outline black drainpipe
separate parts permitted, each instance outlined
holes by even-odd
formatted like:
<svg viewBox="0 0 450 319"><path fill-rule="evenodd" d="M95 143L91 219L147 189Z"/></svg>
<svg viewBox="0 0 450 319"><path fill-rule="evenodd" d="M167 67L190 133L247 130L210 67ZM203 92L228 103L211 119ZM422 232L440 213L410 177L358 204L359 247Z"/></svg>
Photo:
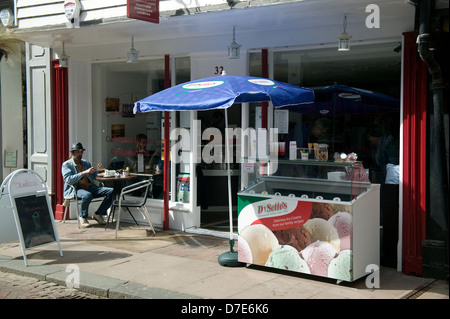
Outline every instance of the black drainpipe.
<svg viewBox="0 0 450 319"><path fill-rule="evenodd" d="M442 109L443 103L443 91L446 87L442 74L441 66L436 60L433 51L436 49L431 46L430 21L432 6L436 2L429 0L420 0L419 5L420 15L419 34L417 38L418 50L420 57L426 64L431 77L431 83L433 115L430 131L431 135L429 152L430 168L429 184L430 186L430 216L442 229L444 238L446 265L448 271L448 181L445 139L444 130L443 113Z"/></svg>

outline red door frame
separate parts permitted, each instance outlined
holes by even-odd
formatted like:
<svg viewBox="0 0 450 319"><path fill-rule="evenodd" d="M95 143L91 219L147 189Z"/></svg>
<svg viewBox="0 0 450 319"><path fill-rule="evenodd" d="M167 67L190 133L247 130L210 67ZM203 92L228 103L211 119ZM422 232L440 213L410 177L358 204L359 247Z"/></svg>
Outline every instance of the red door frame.
<svg viewBox="0 0 450 319"><path fill-rule="evenodd" d="M69 157L68 132L68 69L64 67L60 67L58 58L51 60L51 77L52 99L52 175L53 181L52 185L54 197L53 204L53 209L56 220L63 220L64 207L62 205L64 201L63 194L64 181L62 180L61 169L62 163Z"/></svg>
<svg viewBox="0 0 450 319"><path fill-rule="evenodd" d="M426 235L425 225L426 221L426 155L427 143L426 139L427 117L427 69L425 64L420 58L417 51L416 38L414 32L403 33L404 39L403 104L403 116L402 120L403 146L402 152L403 158L402 190L403 194L402 203L402 214L403 218L402 229L402 273L422 275L422 243Z"/></svg>

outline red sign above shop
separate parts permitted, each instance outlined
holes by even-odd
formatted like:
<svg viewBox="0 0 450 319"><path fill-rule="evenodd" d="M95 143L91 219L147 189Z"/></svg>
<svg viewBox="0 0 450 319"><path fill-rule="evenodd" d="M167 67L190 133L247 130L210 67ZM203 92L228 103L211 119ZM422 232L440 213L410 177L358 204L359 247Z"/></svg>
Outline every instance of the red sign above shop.
<svg viewBox="0 0 450 319"><path fill-rule="evenodd" d="M127 0L127 17L130 18L150 22L155 23L159 23L159 0Z"/></svg>

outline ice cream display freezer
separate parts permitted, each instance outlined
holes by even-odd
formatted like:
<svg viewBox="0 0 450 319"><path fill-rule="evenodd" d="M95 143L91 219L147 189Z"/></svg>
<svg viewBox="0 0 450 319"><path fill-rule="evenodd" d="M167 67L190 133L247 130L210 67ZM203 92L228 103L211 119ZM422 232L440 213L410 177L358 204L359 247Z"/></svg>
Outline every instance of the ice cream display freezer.
<svg viewBox="0 0 450 319"><path fill-rule="evenodd" d="M364 181L356 181L352 170L356 167L351 163L336 164L327 162L302 163L292 163L303 167L304 177L290 177L282 176L282 169L276 174L259 176L254 184L238 193L238 258L240 262L298 272L335 279L339 281L354 281L370 273L379 266L380 250L379 217L380 213L379 194L379 185ZM328 173L341 171L346 173L339 180Z"/></svg>

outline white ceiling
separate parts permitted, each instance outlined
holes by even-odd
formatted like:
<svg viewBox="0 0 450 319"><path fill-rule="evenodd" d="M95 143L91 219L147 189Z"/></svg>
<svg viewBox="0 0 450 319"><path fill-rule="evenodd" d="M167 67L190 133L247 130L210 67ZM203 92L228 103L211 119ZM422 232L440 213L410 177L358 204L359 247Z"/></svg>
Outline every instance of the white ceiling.
<svg viewBox="0 0 450 319"><path fill-rule="evenodd" d="M216 12L204 12L161 18L160 23L156 24L124 18L114 23L105 23L93 26L85 26L75 29L69 28L44 31L40 30L27 32L18 29L18 36L29 42L61 51L64 41L66 54L74 59L101 60L111 60L123 58L130 47L132 34L134 36L135 48L140 51L140 56L148 56L224 50L232 39L232 27L236 25L236 41L245 49L316 44L327 44L336 43L338 34L342 32L343 17L347 14L348 20L347 32L353 35L352 42L356 44L363 42L374 43L388 39L401 39L402 32L414 30L414 7L402 0L386 0L379 3L381 23L380 29L369 29L365 27L365 20L368 14L364 8L374 0L303 0L284 4L268 5L255 8L232 9Z"/></svg>

